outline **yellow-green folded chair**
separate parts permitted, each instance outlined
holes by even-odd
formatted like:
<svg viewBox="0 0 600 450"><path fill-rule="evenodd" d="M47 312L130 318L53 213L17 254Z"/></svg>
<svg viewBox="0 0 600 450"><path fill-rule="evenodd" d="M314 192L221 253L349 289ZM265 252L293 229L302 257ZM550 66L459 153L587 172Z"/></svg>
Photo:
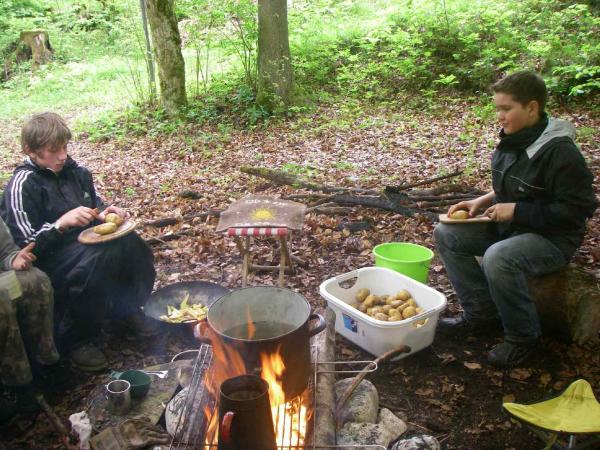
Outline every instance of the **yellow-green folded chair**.
<svg viewBox="0 0 600 450"><path fill-rule="evenodd" d="M571 383L562 394L552 399L528 405L513 403L503 403L505 410L515 418L527 424L546 444L545 450L558 449L578 450L585 449L600 449L600 404L596 399L590 385L587 381L581 379ZM598 436L591 437L577 446L577 435L594 435ZM558 439L560 434L568 434L568 442L562 442Z"/></svg>

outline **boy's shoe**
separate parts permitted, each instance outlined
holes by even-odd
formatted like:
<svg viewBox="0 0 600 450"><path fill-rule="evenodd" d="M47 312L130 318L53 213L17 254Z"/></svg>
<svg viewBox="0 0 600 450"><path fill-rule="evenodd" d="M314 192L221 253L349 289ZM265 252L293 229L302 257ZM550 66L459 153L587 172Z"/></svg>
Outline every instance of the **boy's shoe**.
<svg viewBox="0 0 600 450"><path fill-rule="evenodd" d="M88 343L89 344L84 344L77 347L71 352L70 357L71 363L80 370L87 372L95 372L108 368L108 362L104 354L99 348L92 344Z"/></svg>
<svg viewBox="0 0 600 450"><path fill-rule="evenodd" d="M488 361L491 365L502 368L514 367L521 364L531 356L532 356L536 349L537 341L528 341L530 342L514 343L505 341L493 347L488 354Z"/></svg>
<svg viewBox="0 0 600 450"><path fill-rule="evenodd" d="M150 337L155 336L159 334L160 330L161 323L158 321L148 317L141 311L137 311L139 312L134 313L127 317L126 322L129 329L137 335L143 337Z"/></svg>
<svg viewBox="0 0 600 450"><path fill-rule="evenodd" d="M489 334L501 330L501 323L498 318L489 319L469 320L465 318L463 314L457 315L459 316L441 318L438 323L438 332L445 335L450 335L454 334L458 335L471 334Z"/></svg>

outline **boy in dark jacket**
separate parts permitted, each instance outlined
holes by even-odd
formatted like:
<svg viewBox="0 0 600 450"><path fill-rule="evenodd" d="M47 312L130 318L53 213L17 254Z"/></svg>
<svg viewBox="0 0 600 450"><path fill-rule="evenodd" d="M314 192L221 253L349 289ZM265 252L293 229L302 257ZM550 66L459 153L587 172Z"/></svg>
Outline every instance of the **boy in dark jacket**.
<svg viewBox="0 0 600 450"><path fill-rule="evenodd" d="M99 370L107 366L106 358L93 344L99 333L102 322L110 308L112 319L124 319L141 335L151 335L157 332L156 324L146 321L140 309L151 292L155 277L152 252L135 232L103 244L85 245L76 240L82 230L104 221L105 215L113 212L126 219L127 213L114 205L106 207L96 193L91 173L68 156L67 145L72 135L64 120L56 114L49 112L35 115L25 123L21 135L22 148L27 157L24 163L17 167L5 190L0 208L0 214L9 227L17 245L23 247L35 241L36 265L50 276L55 292L55 319L57 326L57 342L62 353L70 350L72 363L84 370Z"/></svg>
<svg viewBox="0 0 600 450"><path fill-rule="evenodd" d="M7 420L18 411L28 412L37 408L32 385L32 371L29 357L39 366L50 366L58 362L59 356L54 343L53 332L53 293L50 281L43 272L31 265L36 257L32 254L33 242L21 250L16 246L4 222L0 218L0 383L17 398L14 403L0 397L0 422Z"/></svg>
<svg viewBox="0 0 600 450"><path fill-rule="evenodd" d="M492 191L474 200L464 201L450 207L449 215L458 210L467 210L471 218L481 212L493 220L488 224L439 224L434 231L436 246L464 312L460 317L441 319L441 331L486 331L498 324L499 314L506 339L488 353L488 362L499 367L519 365L530 356L541 333L536 307L528 289L526 275L537 276L553 272L565 266L581 243L585 233L586 219L592 216L598 204L592 187L593 177L574 141L576 129L569 123L560 119L549 118L544 110L548 93L543 79L533 72L524 71L509 75L492 86L498 119L501 126L500 141L492 157ZM482 265L478 263L474 256L483 256Z"/></svg>

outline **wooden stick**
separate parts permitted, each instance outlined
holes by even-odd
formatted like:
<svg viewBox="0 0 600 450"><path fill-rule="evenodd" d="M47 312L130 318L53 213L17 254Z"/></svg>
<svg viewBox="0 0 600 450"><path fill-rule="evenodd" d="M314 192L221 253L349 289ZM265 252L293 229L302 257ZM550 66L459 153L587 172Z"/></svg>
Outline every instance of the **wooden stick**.
<svg viewBox="0 0 600 450"><path fill-rule="evenodd" d="M42 394L36 394L36 399L38 403L49 419L51 423L60 434L64 436L69 436L69 432L64 425L61 420L47 402Z"/></svg>
<svg viewBox="0 0 600 450"><path fill-rule="evenodd" d="M431 184L431 183L445 179L454 177L459 175L463 173L463 170L457 170L450 174L433 177L428 179L413 183L405 185L405 184L392 188L399 191L404 190L423 185Z"/></svg>
<svg viewBox="0 0 600 450"><path fill-rule="evenodd" d="M342 409L351 395L368 373L369 368L372 364L369 364L355 376L352 383L341 396L336 405L335 418L338 427L339 429ZM395 349L387 352L377 358L372 362L375 364L379 364L387 359L403 353L408 353L412 350L409 346L403 345Z"/></svg>

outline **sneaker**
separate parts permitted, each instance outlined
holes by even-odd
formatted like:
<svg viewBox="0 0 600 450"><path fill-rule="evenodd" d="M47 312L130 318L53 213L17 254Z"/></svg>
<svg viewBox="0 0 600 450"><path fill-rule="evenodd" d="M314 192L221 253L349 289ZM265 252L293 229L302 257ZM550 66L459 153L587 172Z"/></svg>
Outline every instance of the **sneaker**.
<svg viewBox="0 0 600 450"><path fill-rule="evenodd" d="M160 330L160 322L151 318L147 317L141 310L127 317L126 321L127 327L137 335L143 337L150 337L158 335Z"/></svg>
<svg viewBox="0 0 600 450"><path fill-rule="evenodd" d="M449 335L474 334L482 335L483 334L490 334L501 330L502 329L500 320L496 318L482 320L466 319L463 314L457 315L459 316L441 318L438 323L438 332L442 334Z"/></svg>
<svg viewBox="0 0 600 450"><path fill-rule="evenodd" d="M535 352L537 341L524 342L520 343L514 343L507 341L501 343L494 346L488 354L488 361L491 365L502 368L518 366L530 357Z"/></svg>
<svg viewBox="0 0 600 450"><path fill-rule="evenodd" d="M108 368L108 361L102 351L92 344L85 344L75 348L71 353L70 356L71 363L76 367L85 372L95 372Z"/></svg>

